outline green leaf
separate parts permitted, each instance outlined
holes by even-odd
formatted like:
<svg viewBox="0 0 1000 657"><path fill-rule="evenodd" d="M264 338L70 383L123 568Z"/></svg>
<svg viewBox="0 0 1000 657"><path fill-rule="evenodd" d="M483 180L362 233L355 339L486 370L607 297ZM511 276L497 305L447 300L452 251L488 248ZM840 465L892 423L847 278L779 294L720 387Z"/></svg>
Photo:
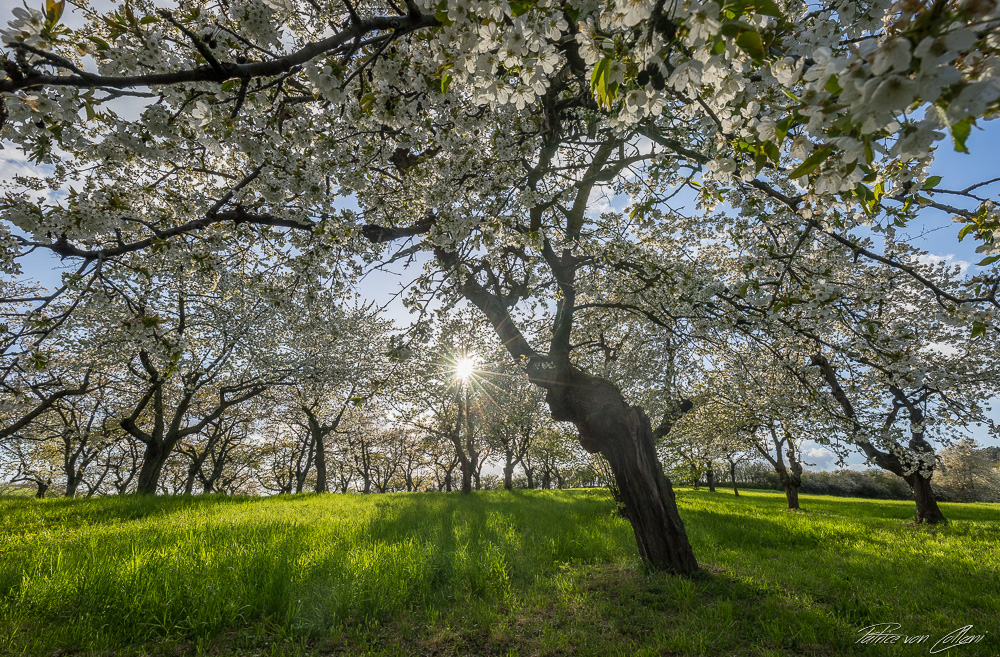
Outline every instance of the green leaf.
<svg viewBox="0 0 1000 657"><path fill-rule="evenodd" d="M752 5L755 13L778 18L782 17L782 11L774 0L753 0Z"/></svg>
<svg viewBox="0 0 1000 657"><path fill-rule="evenodd" d="M774 163L778 163L780 156L780 152L778 146L774 142L768 141L763 144L763 149L766 154Z"/></svg>
<svg viewBox="0 0 1000 657"><path fill-rule="evenodd" d="M612 61L610 57L606 57L601 59L593 71L591 77L591 86L592 90L597 96L599 102L610 109L612 103L617 94L618 84L609 84L610 70Z"/></svg>
<svg viewBox="0 0 1000 657"><path fill-rule="evenodd" d="M987 266L999 260L1000 260L1000 255L993 255L985 258L978 263L978 266Z"/></svg>
<svg viewBox="0 0 1000 657"><path fill-rule="evenodd" d="M44 370L48 363L49 359L48 355L41 353L35 353L30 357L32 369L39 371Z"/></svg>
<svg viewBox="0 0 1000 657"><path fill-rule="evenodd" d="M110 49L110 45L103 39L99 37L91 35L87 35L86 38L95 44L98 50L101 51Z"/></svg>
<svg viewBox="0 0 1000 657"><path fill-rule="evenodd" d="M224 82L221 86L221 90L224 92L230 92L237 88L240 82L239 80L232 79Z"/></svg>
<svg viewBox="0 0 1000 657"><path fill-rule="evenodd" d="M835 74L830 76L825 85L824 89L830 93L835 95L841 93L843 89L839 84L838 76Z"/></svg>
<svg viewBox="0 0 1000 657"><path fill-rule="evenodd" d="M511 0L509 4L512 17L517 17L528 12L534 4L531 0Z"/></svg>
<svg viewBox="0 0 1000 657"><path fill-rule="evenodd" d="M941 182L942 178L941 176L929 176L926 180L921 189L924 190L929 190L935 187Z"/></svg>
<svg viewBox="0 0 1000 657"><path fill-rule="evenodd" d="M722 25L719 30L719 34L726 37L733 38L738 37L743 30L748 29L747 25L737 22L727 22Z"/></svg>
<svg viewBox="0 0 1000 657"><path fill-rule="evenodd" d="M972 328L971 337L974 339L985 334L988 326L984 323L979 321L973 321Z"/></svg>
<svg viewBox="0 0 1000 657"><path fill-rule="evenodd" d="M364 114L369 115L373 109L376 97L374 93L368 93L363 95L360 101L359 105L361 110Z"/></svg>
<svg viewBox="0 0 1000 657"><path fill-rule="evenodd" d="M763 42L759 33L753 30L745 30L739 34L736 40L737 45L748 54L755 59L763 59L765 52Z"/></svg>
<svg viewBox="0 0 1000 657"><path fill-rule="evenodd" d="M828 147L823 147L813 153L801 164L789 174L789 178L797 178L809 174L819 166L832 152L832 148Z"/></svg>
<svg viewBox="0 0 1000 657"><path fill-rule="evenodd" d="M447 71L442 74L441 81L441 90L442 94L446 94L450 85L452 80L452 76Z"/></svg>
<svg viewBox="0 0 1000 657"><path fill-rule="evenodd" d="M966 144L966 140L970 136L973 123L971 118L967 118L951 125L950 129L953 139L954 146L956 151L969 154Z"/></svg>
<svg viewBox="0 0 1000 657"><path fill-rule="evenodd" d="M52 25L57 24L63 13L65 6L65 0L46 0L45 7L46 20Z"/></svg>

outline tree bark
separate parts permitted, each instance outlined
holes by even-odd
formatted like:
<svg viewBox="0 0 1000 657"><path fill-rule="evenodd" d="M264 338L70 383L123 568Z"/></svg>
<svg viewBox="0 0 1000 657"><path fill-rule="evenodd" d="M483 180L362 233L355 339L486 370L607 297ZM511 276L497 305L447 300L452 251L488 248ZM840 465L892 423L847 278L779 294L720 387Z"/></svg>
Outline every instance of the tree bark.
<svg viewBox="0 0 1000 657"><path fill-rule="evenodd" d="M933 524L947 522L934 497L930 477L924 477L918 471L905 477L914 494L916 505L915 522Z"/></svg>
<svg viewBox="0 0 1000 657"><path fill-rule="evenodd" d="M73 472L73 474L67 477L66 484L65 497L70 498L74 498L78 491L79 485L82 480L82 473Z"/></svg>
<svg viewBox="0 0 1000 657"><path fill-rule="evenodd" d="M315 490L318 494L328 492L327 470L325 456L325 443L322 431L314 433L315 450L316 483Z"/></svg>
<svg viewBox="0 0 1000 657"><path fill-rule="evenodd" d="M503 485L505 490L512 490L512 477L514 466L512 463L509 462L503 467L504 481Z"/></svg>
<svg viewBox="0 0 1000 657"><path fill-rule="evenodd" d="M706 475L706 480L709 487L710 492L715 493L715 480L713 463L710 460L707 464Z"/></svg>
<svg viewBox="0 0 1000 657"><path fill-rule="evenodd" d="M156 442L146 443L142 464L138 476L136 487L136 493L155 495L163 468L171 453L172 449Z"/></svg>
<svg viewBox="0 0 1000 657"><path fill-rule="evenodd" d="M678 511L672 487L657 456L650 421L641 408L628 405L618 388L610 382L572 368L561 380L550 384L547 400L555 420L572 422L578 427L580 444L591 453L600 452L609 463L635 536L640 555L652 568L679 574L690 574L697 570L698 566Z"/></svg>
<svg viewBox="0 0 1000 657"><path fill-rule="evenodd" d="M736 465L735 462L730 462L730 473L731 481L735 497L739 497L739 491L737 485Z"/></svg>
<svg viewBox="0 0 1000 657"><path fill-rule="evenodd" d="M797 484L790 480L786 480L783 484L788 506L788 509L799 509L798 486Z"/></svg>
<svg viewBox="0 0 1000 657"><path fill-rule="evenodd" d="M471 494L473 487L473 470L471 462L463 456L460 460L462 479L461 493L466 495Z"/></svg>
<svg viewBox="0 0 1000 657"><path fill-rule="evenodd" d="M185 481L185 485L184 494L189 496L193 494L193 490L195 479L197 474L195 465L192 465L189 469Z"/></svg>

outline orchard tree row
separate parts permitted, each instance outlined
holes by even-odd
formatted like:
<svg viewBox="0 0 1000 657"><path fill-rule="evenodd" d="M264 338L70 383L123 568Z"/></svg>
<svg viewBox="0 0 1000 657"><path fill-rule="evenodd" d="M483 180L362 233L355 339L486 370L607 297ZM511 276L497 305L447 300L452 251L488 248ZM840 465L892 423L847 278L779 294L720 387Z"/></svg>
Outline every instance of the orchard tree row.
<svg viewBox="0 0 1000 657"><path fill-rule="evenodd" d="M800 0L440 0L127 0L108 12L46 0L44 8L16 8L1 39L0 136L34 168L9 182L1 200L0 264L11 277L5 293L10 321L4 334L5 437L21 436L63 401L112 385L118 425L143 448L136 488L152 493L177 446L278 386L291 391L287 407L301 409L328 474L325 439L338 431L343 402L369 400L433 350L429 314L470 307L489 328L521 376L543 394L551 420L573 424L582 448L605 459L643 559L652 567L687 574L697 569L657 443L747 440L769 451L793 502L802 436L860 448L873 463L905 479L915 494L917 520L941 520L927 484L934 469L934 441L982 417L997 340L996 176L951 180L930 172L938 148L974 149L978 124L994 115L1000 102L999 5L991 0L834 0L826 5ZM369 271L389 263L420 269L402 295L422 319L382 347L377 328L359 325L347 292ZM909 233L942 223L987 255L973 275L934 265L906 244ZM60 257L70 269L56 289L44 290L16 274L41 252ZM467 481L479 456L456 445ZM331 395L326 382L337 372L351 383ZM466 402L455 427L472 419Z"/></svg>

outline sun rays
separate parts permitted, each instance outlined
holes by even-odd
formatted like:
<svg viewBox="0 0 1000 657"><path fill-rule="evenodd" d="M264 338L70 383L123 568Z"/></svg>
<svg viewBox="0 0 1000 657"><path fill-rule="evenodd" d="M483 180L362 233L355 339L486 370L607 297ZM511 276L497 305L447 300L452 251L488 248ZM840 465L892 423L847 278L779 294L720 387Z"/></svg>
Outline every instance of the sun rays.
<svg viewBox="0 0 1000 657"><path fill-rule="evenodd" d="M463 382L468 382L476 372L476 368L478 359L473 355L467 355L461 357L456 361L454 369L454 374L456 378Z"/></svg>

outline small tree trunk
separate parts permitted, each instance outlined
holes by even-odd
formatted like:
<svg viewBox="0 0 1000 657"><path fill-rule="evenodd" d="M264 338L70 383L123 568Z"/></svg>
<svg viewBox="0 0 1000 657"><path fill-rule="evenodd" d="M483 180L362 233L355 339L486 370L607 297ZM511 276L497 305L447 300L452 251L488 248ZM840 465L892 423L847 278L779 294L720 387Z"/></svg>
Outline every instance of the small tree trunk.
<svg viewBox="0 0 1000 657"><path fill-rule="evenodd" d="M164 466L170 455L170 449L161 443L155 442L149 442L146 446L141 467L138 476L136 487L136 493L155 495Z"/></svg>
<svg viewBox="0 0 1000 657"><path fill-rule="evenodd" d="M325 452L324 437L318 433L314 433L315 447L316 485L314 490L318 493L323 493L328 492L327 470L325 456Z"/></svg>
<svg viewBox="0 0 1000 657"><path fill-rule="evenodd" d="M69 498L73 498L76 496L80 481L83 478L74 473L73 476L68 477L66 483L65 497Z"/></svg>
<svg viewBox="0 0 1000 657"><path fill-rule="evenodd" d="M503 470L504 478L504 483L503 485L505 490L512 490L512 475L514 467L513 464L509 462L504 466Z"/></svg>
<svg viewBox="0 0 1000 657"><path fill-rule="evenodd" d="M782 483L785 491L788 507L788 509L799 509L798 485L790 480Z"/></svg>
<svg viewBox="0 0 1000 657"><path fill-rule="evenodd" d="M51 480L45 482L40 480L36 480L36 484L37 488L35 498L40 499L44 498L46 493L49 488L51 484Z"/></svg>
<svg viewBox="0 0 1000 657"><path fill-rule="evenodd" d="M76 456L66 458L64 465L64 471L66 478L66 484L65 497L72 498L76 496L78 486L82 478L82 472L78 472L76 465Z"/></svg>
<svg viewBox="0 0 1000 657"><path fill-rule="evenodd" d="M192 495L193 491L194 482L197 474L198 466L194 464L188 470L187 476L185 482L184 495Z"/></svg>
<svg viewBox="0 0 1000 657"><path fill-rule="evenodd" d="M713 464L709 462L706 472L706 479L711 493L717 492L715 490L715 480Z"/></svg>
<svg viewBox="0 0 1000 657"><path fill-rule="evenodd" d="M466 458L462 458L460 463L461 467L462 481L462 485L461 492L466 495L471 494L473 487L473 470L471 462Z"/></svg>
<svg viewBox="0 0 1000 657"><path fill-rule="evenodd" d="M904 477L913 491L916 504L915 522L933 524L948 522L939 508L933 494L930 477L924 477L918 472Z"/></svg>
<svg viewBox="0 0 1000 657"><path fill-rule="evenodd" d="M739 497L739 493L737 485L736 466L735 462L730 462L730 471L731 481L735 497Z"/></svg>

